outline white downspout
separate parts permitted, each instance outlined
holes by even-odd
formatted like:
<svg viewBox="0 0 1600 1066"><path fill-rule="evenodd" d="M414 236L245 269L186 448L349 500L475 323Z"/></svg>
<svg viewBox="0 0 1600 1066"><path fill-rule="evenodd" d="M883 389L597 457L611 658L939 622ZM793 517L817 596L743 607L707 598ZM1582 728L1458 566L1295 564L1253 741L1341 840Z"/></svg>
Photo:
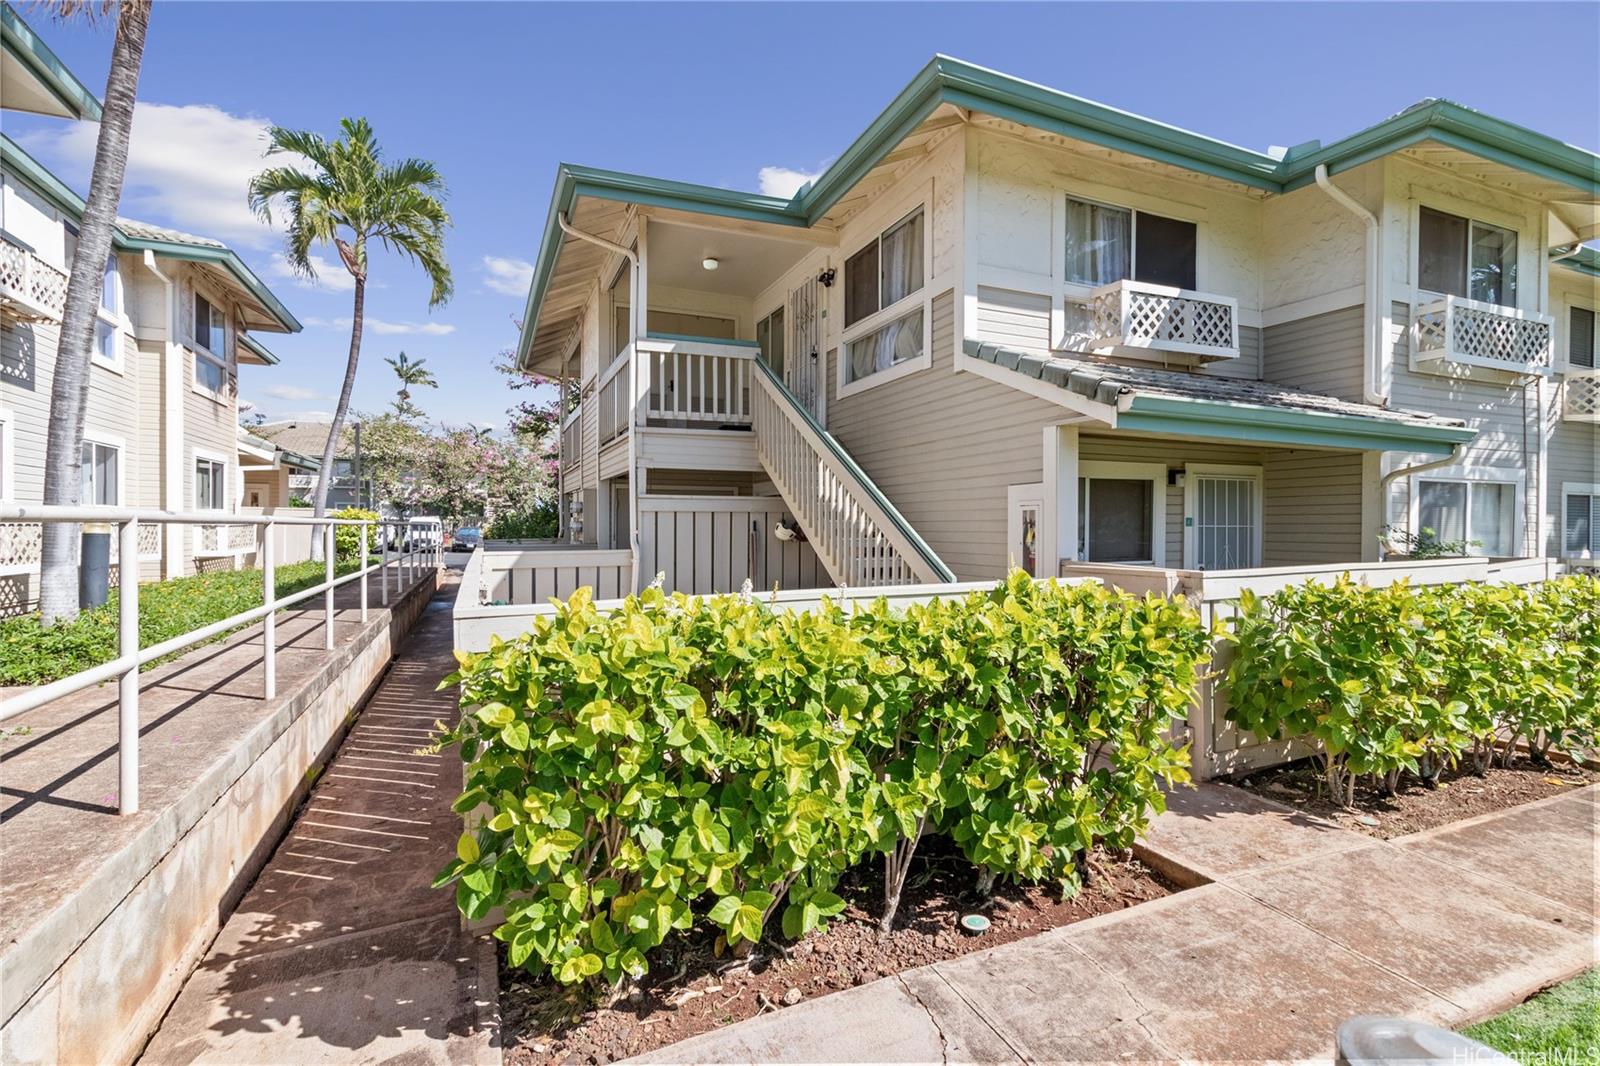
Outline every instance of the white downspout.
<svg viewBox="0 0 1600 1066"><path fill-rule="evenodd" d="M1400 477L1414 475L1457 463L1462 457L1466 444L1460 443L1454 445L1450 454L1443 458L1411 466L1398 468L1382 476L1379 488L1380 505L1383 509L1383 525L1388 526L1389 491L1393 482ZM1383 561L1388 551L1387 538L1381 538L1380 542L1379 561Z"/></svg>
<svg viewBox="0 0 1600 1066"><path fill-rule="evenodd" d="M629 540L632 559L631 575L633 593L640 590L640 556L638 502L637 432L634 424L635 412L633 405L638 399L637 382L638 351L635 346L634 357L629 360L628 375L630 404L627 449L630 480L629 503ZM636 345L640 335L639 279L640 263L637 253L632 249L579 229L571 224L565 211L557 214L558 224L563 232L574 238L588 242L626 258L630 264L630 341Z"/></svg>
<svg viewBox="0 0 1600 1066"><path fill-rule="evenodd" d="M1381 237L1379 220L1376 215L1331 182L1325 164L1319 164L1315 170L1315 182L1328 196L1362 220L1366 228L1366 256L1364 313L1363 398L1366 403L1387 407L1389 399L1384 383L1383 365L1384 343L1384 318L1381 305L1382 285Z"/></svg>
<svg viewBox="0 0 1600 1066"><path fill-rule="evenodd" d="M164 285L166 316L164 339L165 344L161 392L163 423L161 437L168 447L162 459L163 466L161 507L170 511L183 511L183 462L184 440L183 414L185 389L183 358L178 338L179 320L177 283L157 266L154 252L147 250L142 253L142 264ZM163 576L169 579L182 576L183 566L182 537L186 528L179 523L167 524L164 539Z"/></svg>

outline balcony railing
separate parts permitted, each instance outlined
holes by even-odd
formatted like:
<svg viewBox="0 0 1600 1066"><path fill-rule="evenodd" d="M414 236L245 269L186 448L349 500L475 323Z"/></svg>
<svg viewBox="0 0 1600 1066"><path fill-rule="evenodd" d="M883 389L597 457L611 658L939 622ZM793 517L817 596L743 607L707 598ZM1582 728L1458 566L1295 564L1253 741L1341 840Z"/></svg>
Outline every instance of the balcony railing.
<svg viewBox="0 0 1600 1066"><path fill-rule="evenodd" d="M1569 368L1565 373L1564 393L1562 407L1562 416L1564 420L1579 422L1600 423L1600 369Z"/></svg>
<svg viewBox="0 0 1600 1066"><path fill-rule="evenodd" d="M601 376L597 394L599 442L603 445L625 434L633 420L634 405L630 403L628 365L634 361L642 424L666 428L711 428L750 427L752 420L753 365L760 349L747 342L692 338L647 338L627 347Z"/></svg>
<svg viewBox="0 0 1600 1066"><path fill-rule="evenodd" d="M1547 315L1484 303L1451 295L1418 307L1413 317L1414 350L1417 361L1442 361L1463 365L1521 373L1548 371L1552 356L1553 319Z"/></svg>
<svg viewBox="0 0 1600 1066"><path fill-rule="evenodd" d="M63 311L68 275L27 250L9 241L0 240L0 308L7 316L23 321L59 321Z"/></svg>
<svg viewBox="0 0 1600 1066"><path fill-rule="evenodd" d="M568 475L581 469L581 407L575 407L566 416L562 424L560 442L560 465L563 475Z"/></svg>
<svg viewBox="0 0 1600 1066"><path fill-rule="evenodd" d="M1239 354L1237 301L1227 297L1124 279L1098 288L1089 295L1089 347L1143 348L1213 359L1236 358Z"/></svg>

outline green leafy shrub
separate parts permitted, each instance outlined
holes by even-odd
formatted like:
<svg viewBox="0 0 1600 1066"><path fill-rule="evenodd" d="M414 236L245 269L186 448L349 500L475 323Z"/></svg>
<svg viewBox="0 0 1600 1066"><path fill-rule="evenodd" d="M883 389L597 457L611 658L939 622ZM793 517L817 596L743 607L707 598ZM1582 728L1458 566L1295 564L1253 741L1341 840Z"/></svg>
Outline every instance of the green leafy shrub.
<svg viewBox="0 0 1600 1066"><path fill-rule="evenodd" d="M335 550L336 558L341 561L357 559L360 553L361 526L339 525L335 527ZM341 519L376 521L381 517L376 511L353 507L348 507L330 513L330 517ZM368 527L367 537L369 552L380 548L380 538L383 534L377 526Z"/></svg>
<svg viewBox="0 0 1600 1066"><path fill-rule="evenodd" d="M1401 771L1429 777L1469 753L1480 768L1494 758L1509 766L1523 740L1542 758L1551 746L1571 752L1593 746L1600 715L1593 676L1600 653L1600 579L1573 576L1530 587L1476 583L1416 587L1404 582L1376 590L1343 577L1331 587L1310 582L1261 598L1245 593L1230 636L1238 646L1225 683L1229 720L1260 737L1305 736L1316 739L1327 784L1334 796L1349 804L1357 778L1369 774L1392 790Z"/></svg>
<svg viewBox="0 0 1600 1066"><path fill-rule="evenodd" d="M566 983L641 975L662 939L703 919L731 946L768 936L774 914L785 937L801 937L843 909L837 878L868 854L886 857L885 921L891 920L905 872L925 832L948 832L990 876L1077 883L1075 857L1097 840L1125 846L1160 804L1159 780L1186 780L1187 753L1173 748L1163 732L1186 706L1210 642L1196 615L1184 605L1083 586L1040 585L1019 573L993 590L894 610L883 601L850 611L831 601L805 612L782 612L743 596L692 598L651 589L602 614L584 588L521 637L459 658L464 718L443 740L459 745L469 776L456 808L474 817L437 884L454 884L459 909L476 920L503 906L502 938L514 965L545 968Z"/></svg>
<svg viewBox="0 0 1600 1066"><path fill-rule="evenodd" d="M0 620L0 685L34 685L46 683L117 658L119 590L113 589L105 606L81 612L73 623L44 627L36 614ZM141 585L139 591L139 627L141 647L148 647L262 604L262 575L259 569L208 573ZM277 567L275 577L277 593L281 596L316 585L324 579L324 563L305 562ZM336 566L340 574L354 569L354 561Z"/></svg>
<svg viewBox="0 0 1600 1066"><path fill-rule="evenodd" d="M485 537L491 539L548 539L556 537L559 531L559 519L558 504L552 500L535 504L528 510L497 515L484 532Z"/></svg>

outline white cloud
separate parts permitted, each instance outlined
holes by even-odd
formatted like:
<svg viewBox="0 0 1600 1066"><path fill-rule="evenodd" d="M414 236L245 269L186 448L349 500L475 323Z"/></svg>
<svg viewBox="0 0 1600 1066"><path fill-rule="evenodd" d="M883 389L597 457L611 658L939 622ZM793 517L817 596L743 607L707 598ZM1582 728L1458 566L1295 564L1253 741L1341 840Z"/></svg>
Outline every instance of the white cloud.
<svg viewBox="0 0 1600 1066"><path fill-rule="evenodd" d="M279 239L273 230L259 222L246 204L248 181L264 167L269 121L263 118L235 115L209 104L175 105L141 101L137 102L120 213L243 246L264 247ZM25 143L80 189L87 188L98 135L98 124L79 122L29 135ZM295 162L294 157L283 157L282 162Z"/></svg>
<svg viewBox="0 0 1600 1066"><path fill-rule="evenodd" d="M804 185L817 179L822 171L808 172L777 166L767 166L760 168L758 175L760 192L765 195L786 198L791 198Z"/></svg>
<svg viewBox="0 0 1600 1066"><path fill-rule="evenodd" d="M312 388L286 384L278 384L265 387L261 389L262 394L275 399L297 402L307 402L333 398Z"/></svg>
<svg viewBox="0 0 1600 1066"><path fill-rule="evenodd" d="M307 278L295 270L283 253L274 252L268 266L268 273L274 277L289 279L302 288L334 292L348 292L353 290L355 279L341 263L315 254L308 256L317 276L313 279ZM374 287L369 281L369 287Z"/></svg>
<svg viewBox="0 0 1600 1066"><path fill-rule="evenodd" d="M487 276L485 280L486 287L495 292L515 296L526 296L532 281L534 270L533 264L523 259L486 255L482 257L482 266Z"/></svg>
<svg viewBox="0 0 1600 1066"><path fill-rule="evenodd" d="M451 334L457 329L454 325L438 323L393 322L369 316L364 316L364 330L381 335L419 335L438 336ZM329 329L348 330L353 322L350 317L334 318L307 317L303 320L306 325Z"/></svg>

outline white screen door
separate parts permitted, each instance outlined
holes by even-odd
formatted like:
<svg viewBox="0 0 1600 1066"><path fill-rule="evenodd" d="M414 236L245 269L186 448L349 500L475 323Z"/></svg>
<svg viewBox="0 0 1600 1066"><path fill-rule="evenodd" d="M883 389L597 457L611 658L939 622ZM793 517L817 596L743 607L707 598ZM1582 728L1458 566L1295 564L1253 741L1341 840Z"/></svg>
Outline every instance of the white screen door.
<svg viewBox="0 0 1600 1066"><path fill-rule="evenodd" d="M819 312L819 282L812 276L791 292L788 303L789 345L787 354L786 383L803 406L820 422L821 418L821 388Z"/></svg>
<svg viewBox="0 0 1600 1066"><path fill-rule="evenodd" d="M1261 480L1259 472L1196 472L1191 468L1187 478L1187 538L1189 566L1206 570L1250 568L1260 566Z"/></svg>

